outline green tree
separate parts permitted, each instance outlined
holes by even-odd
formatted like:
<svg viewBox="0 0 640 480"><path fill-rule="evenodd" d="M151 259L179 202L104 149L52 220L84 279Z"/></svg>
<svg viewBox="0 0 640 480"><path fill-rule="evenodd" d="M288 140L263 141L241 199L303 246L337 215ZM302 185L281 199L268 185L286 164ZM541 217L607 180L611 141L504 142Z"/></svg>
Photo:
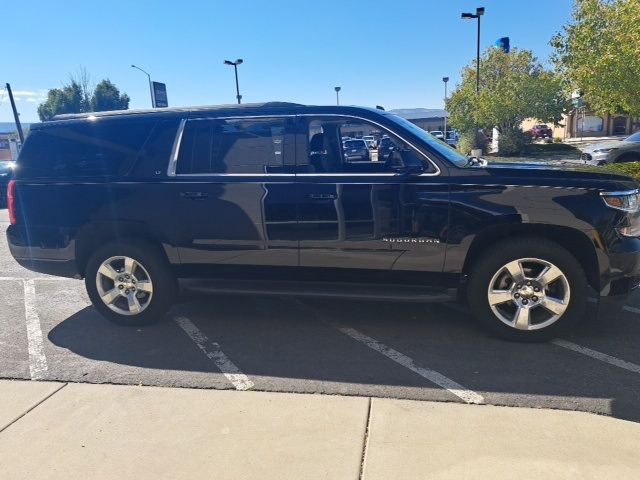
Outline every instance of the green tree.
<svg viewBox="0 0 640 480"><path fill-rule="evenodd" d="M446 104L452 125L463 131L473 130L475 126L487 128L497 127L501 131L518 129L525 118L535 118L544 122L559 123L563 114L569 107L561 80L554 72L545 70L529 50L512 49L510 53L506 53L500 49L491 47L482 54L480 68L480 93L476 94L476 74L475 61L463 69L461 82L452 93Z"/></svg>
<svg viewBox="0 0 640 480"><path fill-rule="evenodd" d="M571 90L581 89L590 108L601 114L610 113L627 113L636 116L640 115L640 56L638 52L640 41L640 2L636 0L575 0L572 19L551 39L551 45L556 49L552 59L567 81L567 88Z"/></svg>
<svg viewBox="0 0 640 480"><path fill-rule="evenodd" d="M121 94L118 88L109 80L105 79L100 82L95 89L91 101L92 111L124 110L129 108L130 97L125 93Z"/></svg>
<svg viewBox="0 0 640 480"><path fill-rule="evenodd" d="M50 120L55 115L69 113L78 113L86 111L86 103L81 86L76 82L72 80L69 84L65 85L61 88L50 89L48 92L47 100L38 106L38 115L42 121Z"/></svg>
<svg viewBox="0 0 640 480"><path fill-rule="evenodd" d="M128 109L130 99L126 93L121 94L118 88L108 79L102 80L95 88L91 88L91 79L84 69L80 69L77 74L70 77L69 83L59 88L50 89L47 96L47 100L38 106L38 114L41 121L46 121L59 114L78 113L97 111Z"/></svg>

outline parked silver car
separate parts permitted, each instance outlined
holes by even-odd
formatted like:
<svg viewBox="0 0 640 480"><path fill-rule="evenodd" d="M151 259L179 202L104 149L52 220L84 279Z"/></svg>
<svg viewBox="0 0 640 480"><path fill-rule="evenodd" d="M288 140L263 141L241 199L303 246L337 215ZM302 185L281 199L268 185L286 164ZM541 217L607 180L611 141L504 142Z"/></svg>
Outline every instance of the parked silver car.
<svg viewBox="0 0 640 480"><path fill-rule="evenodd" d="M603 165L609 163L624 163L640 161L640 132L637 132L624 139L620 140L614 140L590 145L584 148L580 158L587 164L594 165Z"/></svg>

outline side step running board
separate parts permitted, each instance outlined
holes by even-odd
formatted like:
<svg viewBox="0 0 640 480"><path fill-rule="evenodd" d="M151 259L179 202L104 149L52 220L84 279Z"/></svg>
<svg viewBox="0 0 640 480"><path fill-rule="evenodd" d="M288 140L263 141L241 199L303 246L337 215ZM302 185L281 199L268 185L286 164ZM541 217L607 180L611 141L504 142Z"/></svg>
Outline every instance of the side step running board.
<svg viewBox="0 0 640 480"><path fill-rule="evenodd" d="M294 282L265 280L260 282L254 281L207 279L180 279L180 287L186 291L198 293L212 293L270 295L337 298L385 301L432 302L450 302L456 299L456 289L433 288L413 285L363 284L358 284L334 282Z"/></svg>

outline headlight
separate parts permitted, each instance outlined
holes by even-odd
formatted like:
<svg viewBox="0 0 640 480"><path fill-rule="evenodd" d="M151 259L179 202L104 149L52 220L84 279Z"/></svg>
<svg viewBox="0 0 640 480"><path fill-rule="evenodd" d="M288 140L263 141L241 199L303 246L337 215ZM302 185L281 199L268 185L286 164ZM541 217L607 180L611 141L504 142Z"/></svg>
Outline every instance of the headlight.
<svg viewBox="0 0 640 480"><path fill-rule="evenodd" d="M600 194L603 200L609 207L626 212L636 212L640 203L638 190L629 190L631 191L615 192L601 192Z"/></svg>
<svg viewBox="0 0 640 480"><path fill-rule="evenodd" d="M617 147L613 147L611 148L604 148L593 150L593 153L608 153L619 149Z"/></svg>

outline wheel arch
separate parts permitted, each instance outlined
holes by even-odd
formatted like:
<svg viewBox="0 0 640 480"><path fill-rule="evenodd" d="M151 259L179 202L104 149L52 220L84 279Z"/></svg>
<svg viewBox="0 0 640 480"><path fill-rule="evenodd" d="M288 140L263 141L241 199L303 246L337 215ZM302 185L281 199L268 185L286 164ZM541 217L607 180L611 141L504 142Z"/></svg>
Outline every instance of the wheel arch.
<svg viewBox="0 0 640 480"><path fill-rule="evenodd" d="M179 261L174 248L169 246L158 239L148 227L147 225L134 222L110 222L106 221L88 224L78 230L75 240L75 253L78 270L83 277L90 257L97 248L108 243L119 242L125 243L132 240L144 242L153 246L157 247L158 251L166 258L169 263L178 263Z"/></svg>
<svg viewBox="0 0 640 480"><path fill-rule="evenodd" d="M597 291L600 291L600 268L594 242L583 232L574 228L564 226L543 224L515 224L511 225L498 225L487 228L476 235L469 248L463 267L463 275L469 275L476 261L480 258L483 251L499 242L517 237L534 237L543 238L557 243L572 253L584 269L589 285Z"/></svg>

